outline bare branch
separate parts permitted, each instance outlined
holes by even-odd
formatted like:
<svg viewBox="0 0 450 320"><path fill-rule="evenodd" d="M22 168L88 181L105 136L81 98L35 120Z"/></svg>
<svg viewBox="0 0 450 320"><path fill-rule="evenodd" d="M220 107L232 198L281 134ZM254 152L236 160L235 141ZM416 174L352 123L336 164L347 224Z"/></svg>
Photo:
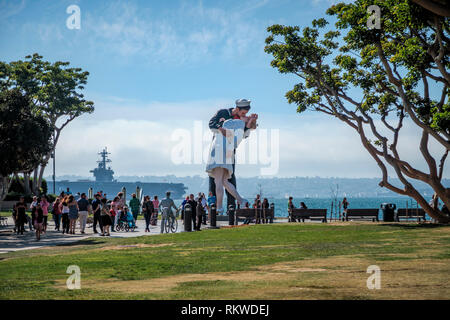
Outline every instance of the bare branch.
<svg viewBox="0 0 450 320"><path fill-rule="evenodd" d="M446 151L442 157L440 161L439 167L439 171L438 176L439 181L443 180L442 179L444 167L445 162L449 152L449 150L446 150Z"/></svg>

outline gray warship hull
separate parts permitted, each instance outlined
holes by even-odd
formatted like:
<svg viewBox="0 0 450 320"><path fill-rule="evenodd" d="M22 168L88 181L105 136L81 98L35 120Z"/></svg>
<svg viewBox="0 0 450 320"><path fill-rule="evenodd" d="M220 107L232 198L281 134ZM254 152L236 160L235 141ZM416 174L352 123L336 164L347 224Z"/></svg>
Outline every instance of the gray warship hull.
<svg viewBox="0 0 450 320"><path fill-rule="evenodd" d="M149 195L153 200L153 196L157 195L160 199L164 198L167 191L171 191L171 199L183 199L187 188L185 187L183 183L165 183L129 182L108 182L86 181L56 181L55 186L55 192L59 195L62 191L66 191L67 187L71 189L70 190L74 195L78 192L88 194L89 188L92 188L94 193L101 191L107 194L107 198L111 199L125 187L127 195L127 199L130 199L132 193L135 193L137 187L141 188L143 195ZM53 190L53 182L49 181L48 184L48 191Z"/></svg>

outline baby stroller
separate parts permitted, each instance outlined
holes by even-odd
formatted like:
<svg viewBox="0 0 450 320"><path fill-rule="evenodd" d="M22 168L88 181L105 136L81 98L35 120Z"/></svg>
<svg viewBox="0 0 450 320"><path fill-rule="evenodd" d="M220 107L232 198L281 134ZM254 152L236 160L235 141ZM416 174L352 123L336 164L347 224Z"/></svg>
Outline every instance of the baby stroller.
<svg viewBox="0 0 450 320"><path fill-rule="evenodd" d="M152 226L156 226L157 225L158 215L158 209L155 208L155 212L152 215L150 219L150 223Z"/></svg>
<svg viewBox="0 0 450 320"><path fill-rule="evenodd" d="M127 212L121 211L119 220L117 225L116 228L117 231L125 231L127 232L131 230L132 231L134 231L136 229L136 225L132 214L130 213L132 212Z"/></svg>

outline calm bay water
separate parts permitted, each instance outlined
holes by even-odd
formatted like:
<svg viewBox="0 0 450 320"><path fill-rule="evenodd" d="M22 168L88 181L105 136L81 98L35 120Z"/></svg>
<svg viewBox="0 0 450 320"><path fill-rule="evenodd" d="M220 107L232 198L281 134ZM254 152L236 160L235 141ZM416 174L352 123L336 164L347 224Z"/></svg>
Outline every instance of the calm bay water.
<svg viewBox="0 0 450 320"><path fill-rule="evenodd" d="M380 208L381 203L392 203L396 205L396 208L417 208L417 203L415 200L408 197L368 197L366 198L346 198L349 203L349 208ZM327 213L328 217L331 217L331 212L332 198L294 198L293 200L295 207L299 207L301 201L305 202L308 208L315 209L327 209ZM288 217L287 207L288 199L268 198L270 203L274 203L275 209L275 217ZM333 218L336 217L336 211L333 207ZM379 218L382 219L382 212L380 209ZM342 200L344 198L338 198L338 202ZM248 199L249 201L253 201L252 199ZM226 201L224 201L224 205L226 205ZM337 211L339 213L339 206ZM341 213L343 210L341 207Z"/></svg>
<svg viewBox="0 0 450 320"><path fill-rule="evenodd" d="M408 197L374 197L372 198L346 198L349 203L349 208L380 208L381 203L392 203L396 205L396 208L417 208L417 203L415 200ZM308 208L315 209L326 209L329 218L331 214L332 198L294 198L293 200L295 207L299 207L301 201L305 202ZM287 217L287 207L288 199L272 199L268 198L269 202L274 203L277 217ZM333 208L333 219L336 213L335 208ZM380 209L379 218L382 219L382 212ZM344 198L338 198L338 202L342 200ZM343 210L341 207L341 213ZM339 213L339 206L338 211Z"/></svg>

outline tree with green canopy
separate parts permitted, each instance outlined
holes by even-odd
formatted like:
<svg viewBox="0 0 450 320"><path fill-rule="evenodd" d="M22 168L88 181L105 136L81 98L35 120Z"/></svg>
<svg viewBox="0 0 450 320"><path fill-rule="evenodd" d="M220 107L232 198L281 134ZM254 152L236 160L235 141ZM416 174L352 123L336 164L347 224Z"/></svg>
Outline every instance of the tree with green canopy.
<svg viewBox="0 0 450 320"><path fill-rule="evenodd" d="M402 195L411 196L433 218L440 222L449 222L449 217L438 207L438 198L449 208L450 204L450 189L441 183L445 163L450 147L450 115L449 94L450 76L449 72L450 28L448 19L408 0L358 0L351 3L338 3L328 9L327 14L336 18L336 30L327 29L328 21L324 18L313 20L311 26L306 27L275 25L268 27L265 51L273 56L271 66L278 69L279 73L294 74L302 80L286 93L287 102L297 104L297 112L302 113L308 110L318 111L342 121L357 132L363 146L381 169L382 179L380 186ZM420 141L414 146L426 163L427 170L419 170L401 156L398 146L399 137L406 118L420 131ZM430 186L435 192L433 204L428 202L413 185L414 180L422 181ZM430 153L430 139L434 140L443 152L436 157ZM393 171L403 185L399 187L389 182L389 171ZM432 1L420 1L430 5Z"/></svg>
<svg viewBox="0 0 450 320"><path fill-rule="evenodd" d="M52 128L47 119L33 111L33 105L30 98L22 93L17 89L5 90L0 92L0 193L0 200L3 200L8 192L11 181L11 176L20 172L30 172L41 163L43 156L49 152L52 146L51 142Z"/></svg>
<svg viewBox="0 0 450 320"><path fill-rule="evenodd" d="M52 149L42 156L42 158L38 165L33 170L32 192L36 194L40 188L45 168L52 155L52 151L56 147L62 131L69 123L79 116L85 113L92 113L94 110L94 102L85 100L81 92L87 82L89 72L84 71L80 68L69 67L70 63L66 62L57 61L53 63L43 60L42 57L36 53L25 57L25 60L19 60L8 63L4 62L0 62L0 90L2 91L17 88L23 93L30 97L34 107L34 111L47 119L53 129L52 142ZM25 189L29 189L30 172L23 172Z"/></svg>

